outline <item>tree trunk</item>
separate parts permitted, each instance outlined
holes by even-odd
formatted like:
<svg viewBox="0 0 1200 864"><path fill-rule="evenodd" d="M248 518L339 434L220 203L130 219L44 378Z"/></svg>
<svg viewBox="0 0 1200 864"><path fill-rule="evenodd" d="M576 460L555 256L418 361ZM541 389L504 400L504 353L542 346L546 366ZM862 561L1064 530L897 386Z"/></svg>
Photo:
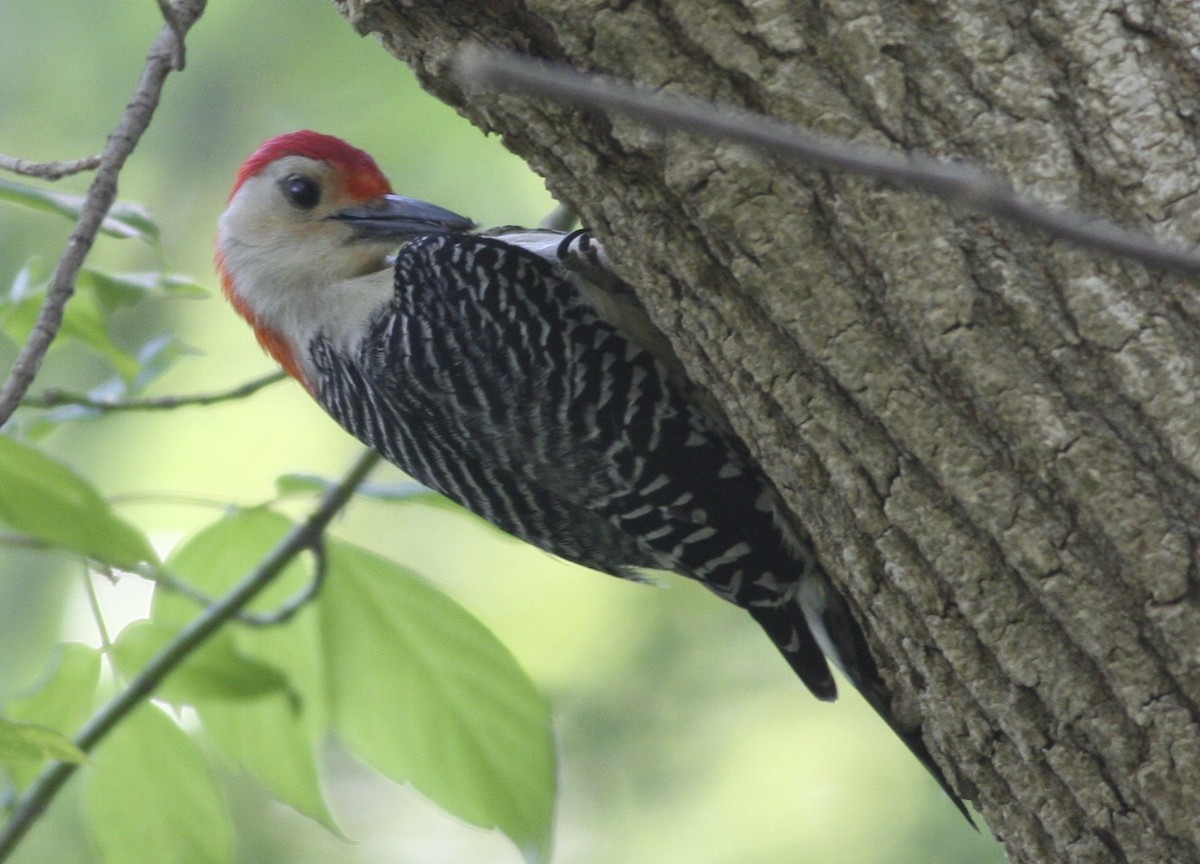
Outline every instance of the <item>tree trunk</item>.
<svg viewBox="0 0 1200 864"><path fill-rule="evenodd" d="M595 0L337 0L349 19L415 68L426 86L524 157L608 245L617 268L635 285L697 382L709 389L816 540L821 558L861 619L903 716L923 718L926 742L963 796L975 801L1016 862L1200 862L1200 611L1197 600L1197 527L1200 523L1200 305L1194 283L1093 254L862 179L787 165L749 150L522 97L464 94L447 72L458 46L473 41L765 113L832 135L983 164L1030 197L1096 212L1180 243L1200 236L1198 129L1200 6L1192 3L934 0L761 0L606 2Z"/></svg>

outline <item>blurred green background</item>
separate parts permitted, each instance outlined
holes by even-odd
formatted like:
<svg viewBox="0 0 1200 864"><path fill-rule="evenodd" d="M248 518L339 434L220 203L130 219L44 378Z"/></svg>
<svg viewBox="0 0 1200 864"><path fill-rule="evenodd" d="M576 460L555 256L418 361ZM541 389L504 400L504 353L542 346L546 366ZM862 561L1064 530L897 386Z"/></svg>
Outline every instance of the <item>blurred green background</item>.
<svg viewBox="0 0 1200 864"><path fill-rule="evenodd" d="M436 509L356 503L334 527L337 534L407 564L440 585L496 631L552 699L560 744L561 788L555 859L563 864L716 864L794 862L898 864L1004 860L995 842L970 830L915 761L855 694L830 707L812 700L747 617L684 580L669 578L658 588L627 584L558 562L461 516ZM248 331L220 299L211 266L213 228L238 164L261 140L284 131L308 127L341 136L376 155L398 192L436 202L485 224L535 223L554 206L541 183L521 162L419 89L409 71L372 40L360 39L326 0L297 0L286 5L262 1L213 4L189 37L187 71L170 79L157 118L121 178L121 198L147 204L162 228L163 261L141 243L101 238L89 263L111 271L170 268L214 290L208 300L160 300L120 314L121 334L131 346L170 331L196 350L153 387L156 394L221 390L272 369ZM59 429L44 445L120 502L120 513L147 529L162 550L218 515L224 502L255 503L272 497L276 476L294 471L337 476L357 447L290 382L243 402L214 408L114 417ZM154 3L80 0L30 5L6 0L0 10L0 151L32 160L70 159L98 151L128 99L159 21ZM267 799L237 773L224 776L223 787L239 818L239 860L247 863L519 862L519 854L503 837L465 826L439 813L414 793L372 776L331 744L328 765L332 804L350 844ZM76 563L49 555L0 548L0 700L30 684L62 638L97 643ZM62 219L0 204L0 291L32 260L51 267L70 229ZM78 825L72 788L14 858L23 864L94 860ZM93 387L109 372L82 349L56 351L36 387ZM149 591L135 579L96 584L111 628L144 611ZM0 369L7 370L15 348L0 337ZM57 183L65 191L85 191L88 175Z"/></svg>

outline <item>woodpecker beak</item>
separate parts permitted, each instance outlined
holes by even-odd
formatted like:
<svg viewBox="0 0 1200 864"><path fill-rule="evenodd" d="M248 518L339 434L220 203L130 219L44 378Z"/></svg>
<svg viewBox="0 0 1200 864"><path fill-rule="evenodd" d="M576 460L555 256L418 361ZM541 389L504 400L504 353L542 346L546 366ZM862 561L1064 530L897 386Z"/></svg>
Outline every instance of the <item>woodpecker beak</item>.
<svg viewBox="0 0 1200 864"><path fill-rule="evenodd" d="M333 214L328 218L348 223L358 239L376 241L409 239L418 236L468 231L476 227L475 223L464 217L430 203L406 197L388 194L359 207L350 207Z"/></svg>

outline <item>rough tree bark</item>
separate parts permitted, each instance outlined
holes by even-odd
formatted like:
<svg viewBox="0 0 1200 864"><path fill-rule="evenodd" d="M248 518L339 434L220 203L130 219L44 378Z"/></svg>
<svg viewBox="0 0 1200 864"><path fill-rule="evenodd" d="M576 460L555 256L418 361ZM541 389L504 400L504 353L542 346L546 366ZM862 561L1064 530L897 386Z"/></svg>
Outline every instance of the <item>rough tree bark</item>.
<svg viewBox="0 0 1200 864"><path fill-rule="evenodd" d="M647 131L637 124L521 97L465 95L448 75L448 62L462 42L474 41L766 113L833 135L979 162L1042 201L1084 208L1185 244L1200 237L1198 129L1200 5L1181 2L1069 0L795 0L644 0L337 0L348 18L414 67L427 87L485 129L497 131L606 242L697 380L712 392L818 542L820 555L859 613L903 712L923 718L928 744L964 796L975 801L1015 861L1200 862L1200 611L1197 600L1197 527L1200 523L1200 307L1194 283L1091 254L860 179L789 166L734 145Z"/></svg>

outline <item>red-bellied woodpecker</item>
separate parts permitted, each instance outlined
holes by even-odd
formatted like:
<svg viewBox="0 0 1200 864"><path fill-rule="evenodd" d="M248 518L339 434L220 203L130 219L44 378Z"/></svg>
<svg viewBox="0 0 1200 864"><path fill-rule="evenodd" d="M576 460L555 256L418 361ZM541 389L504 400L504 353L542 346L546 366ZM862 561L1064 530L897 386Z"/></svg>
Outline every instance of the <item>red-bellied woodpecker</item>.
<svg viewBox="0 0 1200 864"><path fill-rule="evenodd" d="M471 221L437 206L394 195L372 157L334 137L302 130L266 141L242 166L219 226L217 259L226 294L266 348L344 428L413 477L508 532L560 557L625 578L640 568L666 569L695 579L757 620L807 687L820 699L833 700L837 693L825 656L835 661L963 809L914 730L900 728L891 716L890 699L857 625L819 567L810 538L785 515L774 488L690 386L676 357L627 286L608 270L601 246L587 234L507 229L473 235Z"/></svg>

